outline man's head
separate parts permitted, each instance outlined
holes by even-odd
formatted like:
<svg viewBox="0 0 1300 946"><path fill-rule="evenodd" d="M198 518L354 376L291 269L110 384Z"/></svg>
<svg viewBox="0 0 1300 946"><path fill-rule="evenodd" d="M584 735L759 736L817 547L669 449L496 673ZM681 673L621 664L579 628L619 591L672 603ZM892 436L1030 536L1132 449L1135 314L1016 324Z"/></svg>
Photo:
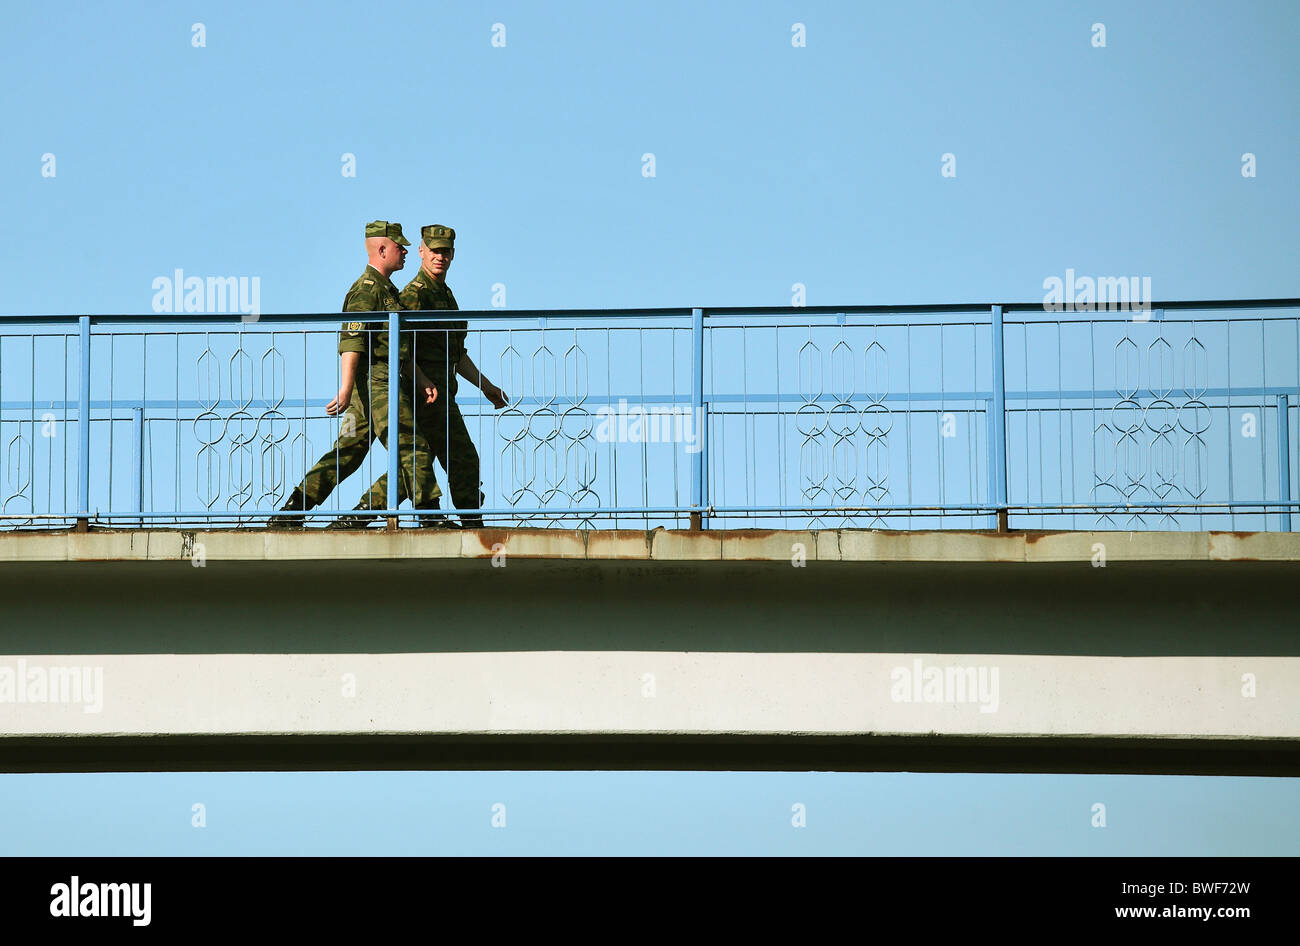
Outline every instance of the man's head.
<svg viewBox="0 0 1300 946"><path fill-rule="evenodd" d="M422 226L421 233L422 240L419 249L422 267L431 277L440 282L444 280L455 253L454 247L455 233L454 229L441 225Z"/></svg>
<svg viewBox="0 0 1300 946"><path fill-rule="evenodd" d="M367 224L365 229L367 253L369 264L386 277L403 268L409 242L403 235L401 225L381 220L377 220Z"/></svg>

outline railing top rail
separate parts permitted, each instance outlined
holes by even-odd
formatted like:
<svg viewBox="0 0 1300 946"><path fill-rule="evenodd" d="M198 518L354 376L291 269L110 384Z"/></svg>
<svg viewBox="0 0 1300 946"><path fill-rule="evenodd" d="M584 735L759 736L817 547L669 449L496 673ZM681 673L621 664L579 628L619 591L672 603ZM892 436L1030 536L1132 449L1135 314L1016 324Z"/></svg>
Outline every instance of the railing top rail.
<svg viewBox="0 0 1300 946"><path fill-rule="evenodd" d="M185 326L203 322L260 325L268 323L295 324L319 322L333 324L348 320L379 321L389 316L388 312L347 312L333 311L316 313L261 313L254 318L242 313L204 313L92 314L88 316L92 325L150 323ZM691 308L638 308L632 309L543 309L530 310L508 309L411 310L400 312L402 318L418 322L458 320L468 317L480 320L521 321L543 319L599 319L603 318L690 319ZM22 315L0 314L0 323L76 323L80 315Z"/></svg>
<svg viewBox="0 0 1300 946"><path fill-rule="evenodd" d="M1300 307L1300 298L1291 297L1275 298L1216 300L1184 300L1154 301L1142 304L1145 310L1165 309L1170 310L1210 309L1291 308ZM1011 312L1038 311L1046 314L1067 315L1085 315L1108 314L1103 303L1096 304L1096 311L1053 312L1040 301L1033 303L1003 304L1004 313Z"/></svg>
<svg viewBox="0 0 1300 946"><path fill-rule="evenodd" d="M669 319L690 317L695 308L701 308L705 318L804 316L941 314L990 313L994 305L1001 305L1003 313L1038 313L1065 321L1087 321L1110 315L1126 320L1132 313L1128 310L1107 309L1104 303L1096 304L1092 310L1052 311L1042 301L1017 303L958 303L883 305L668 307L574 309L460 309L451 317L446 310L402 312L402 317L419 321L461 319L513 321L627 318ZM258 324L335 323L347 315L365 315L333 311L321 313L263 313L252 319L242 313L164 313L88 314L91 324L161 323L183 325L201 322ZM1300 297L1280 298L1212 300L1172 300L1143 303L1142 311L1166 310L1300 308ZM0 314L0 323L75 323L83 314Z"/></svg>

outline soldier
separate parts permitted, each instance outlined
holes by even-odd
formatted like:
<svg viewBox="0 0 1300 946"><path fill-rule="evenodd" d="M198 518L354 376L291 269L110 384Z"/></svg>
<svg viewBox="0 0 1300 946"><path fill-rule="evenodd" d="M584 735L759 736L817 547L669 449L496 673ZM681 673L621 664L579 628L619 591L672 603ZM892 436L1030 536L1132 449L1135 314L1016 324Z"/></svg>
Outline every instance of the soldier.
<svg viewBox="0 0 1300 946"><path fill-rule="evenodd" d="M305 476L279 512L313 509L327 497L338 482L360 468L375 436L388 448L388 332L386 322L349 322L339 336L341 388L326 408L327 415L344 414L340 435L336 443ZM376 312L401 310L397 290L390 280L391 273L403 268L409 242L403 235L400 224L376 220L365 227L368 267L347 292L343 312ZM427 439L414 426L411 399L399 383L399 502L409 497L416 508L436 508L440 491L432 472L432 455ZM359 511L386 507L386 493L375 485L355 508ZM327 528L363 528L374 516L358 515L339 518ZM268 523L269 528L287 528L297 523L292 516L276 515ZM409 358L410 332L403 332L399 340L401 360Z"/></svg>
<svg viewBox="0 0 1300 946"><path fill-rule="evenodd" d="M479 456L454 399L457 390L456 373L477 386L497 410L508 404L508 397L500 388L483 376L465 350L466 321L435 322L414 333L413 351L417 421L447 477L453 503L460 510L462 527L481 528L482 516L463 512L482 508ZM444 225L423 226L419 250L421 268L399 296L403 309L419 311L459 308L444 278L454 256L455 230ZM422 518L421 525L428 527L451 525L441 518ZM382 490L386 475L375 485Z"/></svg>

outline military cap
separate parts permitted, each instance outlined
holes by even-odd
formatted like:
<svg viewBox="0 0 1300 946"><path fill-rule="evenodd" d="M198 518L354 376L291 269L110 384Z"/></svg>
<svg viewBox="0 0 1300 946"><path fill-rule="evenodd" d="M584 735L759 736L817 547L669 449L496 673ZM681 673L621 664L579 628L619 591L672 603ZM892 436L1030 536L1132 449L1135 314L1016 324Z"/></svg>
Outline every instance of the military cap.
<svg viewBox="0 0 1300 946"><path fill-rule="evenodd" d="M366 224L365 233L366 238L377 237L386 237L403 246L410 246L410 241L405 238L402 232L402 226L398 223L392 223L382 220L377 220Z"/></svg>
<svg viewBox="0 0 1300 946"><path fill-rule="evenodd" d="M454 229L441 225L428 225L421 228L421 234L424 244L431 249L436 248L454 248L455 233Z"/></svg>

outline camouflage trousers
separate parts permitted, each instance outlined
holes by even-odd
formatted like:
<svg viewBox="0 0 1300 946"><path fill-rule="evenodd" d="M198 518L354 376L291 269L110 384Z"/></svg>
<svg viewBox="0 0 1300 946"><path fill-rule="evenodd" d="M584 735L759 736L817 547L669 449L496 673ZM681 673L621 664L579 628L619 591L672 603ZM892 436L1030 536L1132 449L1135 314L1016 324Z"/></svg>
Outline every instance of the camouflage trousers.
<svg viewBox="0 0 1300 946"><path fill-rule="evenodd" d="M452 397L448 397L445 404L421 405L417 410L417 419L434 455L446 473L452 500L458 510L475 510L481 508L484 496L480 489L480 458L460 411L455 402L453 389Z"/></svg>
<svg viewBox="0 0 1300 946"><path fill-rule="evenodd" d="M388 388L386 371L369 374L368 393L362 386L366 378L354 385L351 401L341 418L340 433L334 445L308 472L299 488L308 509L320 505L340 482L361 468L375 437L388 449ZM433 454L429 441L422 431L413 429L412 393L402 388L398 409L399 439L399 478L398 503L410 498L415 508L436 508L441 494L432 470ZM387 474L374 483L363 499L369 508L380 509L387 507Z"/></svg>
<svg viewBox="0 0 1300 946"><path fill-rule="evenodd" d="M475 510L481 508L484 496L480 489L480 459L462 416L454 400L454 393L444 399L441 393L448 389L440 386L440 395L435 404L418 404L416 415L421 431L428 443L432 453L446 472L453 505L460 510ZM382 492L387 482L385 473L372 487ZM478 524L478 517L462 517L462 521L469 519L469 524Z"/></svg>

